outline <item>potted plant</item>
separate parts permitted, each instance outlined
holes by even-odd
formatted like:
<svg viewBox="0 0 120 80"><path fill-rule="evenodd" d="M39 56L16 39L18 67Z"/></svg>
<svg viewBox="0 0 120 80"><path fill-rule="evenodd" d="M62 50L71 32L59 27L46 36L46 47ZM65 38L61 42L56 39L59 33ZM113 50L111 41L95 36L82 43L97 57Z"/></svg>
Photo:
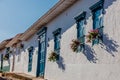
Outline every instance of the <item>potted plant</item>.
<svg viewBox="0 0 120 80"><path fill-rule="evenodd" d="M78 52L78 47L83 44L84 43L82 43L77 39L74 40L73 39L71 45L70 43L72 51L74 52Z"/></svg>
<svg viewBox="0 0 120 80"><path fill-rule="evenodd" d="M24 48L24 44L20 44L19 46L21 50L22 49Z"/></svg>
<svg viewBox="0 0 120 80"><path fill-rule="evenodd" d="M9 54L5 54L3 58L4 60L8 60L9 58Z"/></svg>
<svg viewBox="0 0 120 80"><path fill-rule="evenodd" d="M10 54L14 51L11 50L7 52L9 53Z"/></svg>
<svg viewBox="0 0 120 80"><path fill-rule="evenodd" d="M91 32L87 32L90 33L86 36L88 40L86 41L89 42L93 42L91 41L100 37L99 32L99 30L97 29L93 30L89 31Z"/></svg>
<svg viewBox="0 0 120 80"><path fill-rule="evenodd" d="M10 48L9 46L7 49L6 47L6 52L7 54L11 54L13 52Z"/></svg>
<svg viewBox="0 0 120 80"><path fill-rule="evenodd" d="M53 62L57 61L58 57L58 54L54 51L52 51L49 56L48 59L51 63L52 60Z"/></svg>

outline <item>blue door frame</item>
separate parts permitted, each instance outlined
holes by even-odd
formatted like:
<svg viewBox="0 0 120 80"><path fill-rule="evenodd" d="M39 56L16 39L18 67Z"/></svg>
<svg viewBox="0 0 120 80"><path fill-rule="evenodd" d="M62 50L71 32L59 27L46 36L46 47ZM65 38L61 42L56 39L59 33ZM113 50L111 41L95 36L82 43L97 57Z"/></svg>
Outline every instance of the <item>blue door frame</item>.
<svg viewBox="0 0 120 80"><path fill-rule="evenodd" d="M46 27L42 28L37 34L38 34L38 55L37 68L37 72L36 76L39 77L44 77L45 68L46 54Z"/></svg>

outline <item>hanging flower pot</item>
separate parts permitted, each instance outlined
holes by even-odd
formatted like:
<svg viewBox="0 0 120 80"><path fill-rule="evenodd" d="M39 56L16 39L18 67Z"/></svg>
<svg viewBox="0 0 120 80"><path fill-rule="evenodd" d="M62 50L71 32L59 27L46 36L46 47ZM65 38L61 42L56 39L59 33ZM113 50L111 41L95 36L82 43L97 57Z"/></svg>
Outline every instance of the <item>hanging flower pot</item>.
<svg viewBox="0 0 120 80"><path fill-rule="evenodd" d="M19 44L19 48L22 49L24 48L24 44Z"/></svg>
<svg viewBox="0 0 120 80"><path fill-rule="evenodd" d="M8 50L8 54L12 54L14 52L10 50L9 52Z"/></svg>
<svg viewBox="0 0 120 80"><path fill-rule="evenodd" d="M59 57L57 53L53 51L52 51L49 56L48 59L51 63L51 60L53 62L57 61L58 57Z"/></svg>
<svg viewBox="0 0 120 80"><path fill-rule="evenodd" d="M9 46L7 49L6 47L6 53L8 54L12 54L13 52L10 48Z"/></svg>
<svg viewBox="0 0 120 80"><path fill-rule="evenodd" d="M99 36L99 30L97 28L96 30L92 30L89 32L87 33L90 33L86 36L88 40L86 41L88 42L92 42L92 40L99 38L100 34Z"/></svg>
<svg viewBox="0 0 120 80"><path fill-rule="evenodd" d="M81 43L77 38L76 40L72 40L72 41L71 45L70 43L72 51L74 52L78 52L78 47L84 43Z"/></svg>
<svg viewBox="0 0 120 80"><path fill-rule="evenodd" d="M8 60L9 58L9 54L5 54L3 58L3 60Z"/></svg>

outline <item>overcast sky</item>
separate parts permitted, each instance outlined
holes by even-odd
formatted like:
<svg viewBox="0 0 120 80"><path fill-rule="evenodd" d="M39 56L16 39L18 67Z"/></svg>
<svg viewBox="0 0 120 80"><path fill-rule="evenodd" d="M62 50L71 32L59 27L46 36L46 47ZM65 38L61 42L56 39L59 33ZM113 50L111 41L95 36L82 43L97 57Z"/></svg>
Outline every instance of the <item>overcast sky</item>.
<svg viewBox="0 0 120 80"><path fill-rule="evenodd" d="M24 32L29 27L37 20L46 12L56 3L59 1L57 0L0 0L0 42L5 39L7 39L15 36L16 34Z"/></svg>

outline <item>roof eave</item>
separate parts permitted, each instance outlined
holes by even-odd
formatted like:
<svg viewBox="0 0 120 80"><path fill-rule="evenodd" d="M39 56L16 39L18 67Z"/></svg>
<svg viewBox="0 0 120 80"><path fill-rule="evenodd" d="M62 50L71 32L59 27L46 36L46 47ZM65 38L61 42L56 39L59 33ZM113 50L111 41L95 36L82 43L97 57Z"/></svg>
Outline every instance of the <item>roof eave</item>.
<svg viewBox="0 0 120 80"><path fill-rule="evenodd" d="M39 19L29 28L28 28L20 38L22 40L27 40L31 37L42 27L44 27L44 25L45 25L54 19L63 12L67 9L77 1L79 0L60 0L56 5L51 8L48 12Z"/></svg>

